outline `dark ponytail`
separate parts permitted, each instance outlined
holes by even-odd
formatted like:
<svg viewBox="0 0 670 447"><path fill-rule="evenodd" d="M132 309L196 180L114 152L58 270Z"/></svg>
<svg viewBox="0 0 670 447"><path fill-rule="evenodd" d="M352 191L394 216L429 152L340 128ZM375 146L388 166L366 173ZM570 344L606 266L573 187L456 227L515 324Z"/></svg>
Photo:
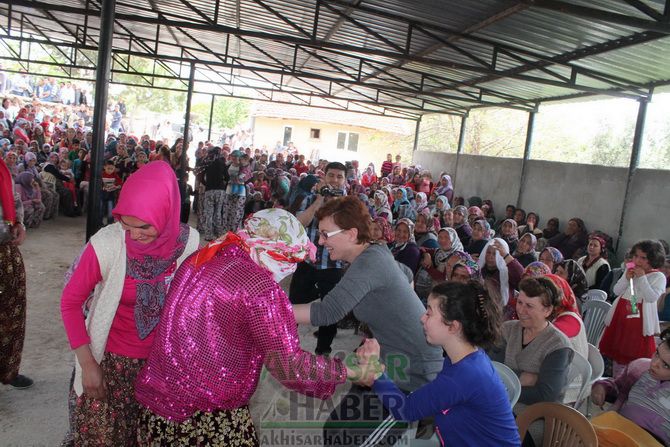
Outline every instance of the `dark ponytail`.
<svg viewBox="0 0 670 447"><path fill-rule="evenodd" d="M431 292L431 297L439 300L439 308L444 322L460 321L464 338L471 344L485 348L495 345L501 335L502 313L500 306L497 300L492 299L484 287L478 281L470 281L466 284L451 282L445 282L435 285Z"/></svg>

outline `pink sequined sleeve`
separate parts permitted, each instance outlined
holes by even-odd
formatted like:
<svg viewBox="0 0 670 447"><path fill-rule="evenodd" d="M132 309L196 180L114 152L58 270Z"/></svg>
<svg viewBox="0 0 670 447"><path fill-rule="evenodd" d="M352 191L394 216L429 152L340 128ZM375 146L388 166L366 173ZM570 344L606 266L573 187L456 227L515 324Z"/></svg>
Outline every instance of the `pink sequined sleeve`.
<svg viewBox="0 0 670 447"><path fill-rule="evenodd" d="M260 347L264 357L264 364L270 373L286 387L309 396L325 399L329 397L335 392L336 386L346 380L346 369L341 361L311 354L301 349L297 327L289 300L280 286L264 288L263 293L269 296L249 295L246 305L249 317L251 333L255 345Z"/></svg>

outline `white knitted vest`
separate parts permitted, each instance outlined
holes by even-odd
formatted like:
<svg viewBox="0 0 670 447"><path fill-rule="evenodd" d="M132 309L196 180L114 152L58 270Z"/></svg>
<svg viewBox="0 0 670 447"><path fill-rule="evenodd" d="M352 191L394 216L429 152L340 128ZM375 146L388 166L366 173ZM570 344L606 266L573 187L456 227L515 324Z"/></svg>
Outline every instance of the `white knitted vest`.
<svg viewBox="0 0 670 447"><path fill-rule="evenodd" d="M102 279L95 288L86 322L87 331L90 338L90 348L93 356L98 364L102 361L106 346L108 335L120 301L126 274L126 256L125 233L119 222L100 229L90 240L99 263ZM199 234L195 229L190 228L188 241L183 253L177 260L177 267L191 254L199 248ZM83 393L81 366L75 355L75 370L74 389L78 396Z"/></svg>

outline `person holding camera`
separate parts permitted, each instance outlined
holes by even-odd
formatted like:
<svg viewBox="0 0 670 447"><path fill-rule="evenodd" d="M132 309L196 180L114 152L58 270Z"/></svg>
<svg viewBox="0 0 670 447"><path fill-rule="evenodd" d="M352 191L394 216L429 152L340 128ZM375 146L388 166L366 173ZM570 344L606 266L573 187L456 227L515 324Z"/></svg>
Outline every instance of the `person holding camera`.
<svg viewBox="0 0 670 447"><path fill-rule="evenodd" d="M325 169L325 177L315 187L316 192L304 199L301 206L296 215L301 224L306 228L310 241L317 246L316 258L314 262L308 261L301 262L293 275L289 291L289 298L292 304L305 304L324 297L339 281L343 274L343 262L330 259L329 252L325 246L318 245L319 237L318 221L315 217L316 212L331 198L346 195L346 167L340 162L330 162ZM315 352L318 355L328 355L331 351L331 344L337 332L337 323L331 325L319 327Z"/></svg>

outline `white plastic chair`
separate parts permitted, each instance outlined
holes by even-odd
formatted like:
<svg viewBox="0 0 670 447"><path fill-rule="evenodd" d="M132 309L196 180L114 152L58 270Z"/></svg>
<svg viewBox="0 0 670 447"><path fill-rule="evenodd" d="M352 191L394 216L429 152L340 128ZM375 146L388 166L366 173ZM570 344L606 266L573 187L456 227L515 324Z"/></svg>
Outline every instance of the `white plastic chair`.
<svg viewBox="0 0 670 447"><path fill-rule="evenodd" d="M596 300L597 301L606 301L607 299L607 293L604 291L597 289L590 289L586 294L586 301Z"/></svg>
<svg viewBox="0 0 670 447"><path fill-rule="evenodd" d="M571 406L576 409L586 396L590 396L590 389L592 373L592 369L587 359L577 352L574 352L573 358L568 370L567 385L565 392L565 396L562 402L565 404L572 404ZM579 384L575 383L577 378L579 378Z"/></svg>
<svg viewBox="0 0 670 447"><path fill-rule="evenodd" d="M605 329L605 317L611 308L611 304L605 301L590 300L583 304L583 322L585 327L588 343L589 343L597 347Z"/></svg>
<svg viewBox="0 0 670 447"><path fill-rule="evenodd" d="M604 373L604 369L605 367L603 358L599 351L599 349L593 345L589 343L588 346L589 352L588 361L592 368L590 384L591 389L597 380L601 379ZM589 417L591 400L588 396L590 396L590 392L586 398L587 403L586 410L586 416Z"/></svg>
<svg viewBox="0 0 670 447"><path fill-rule="evenodd" d="M518 377L512 369L502 363L495 361L491 361L501 379L507 392L511 407L514 407L519 399L521 391L521 385Z"/></svg>

